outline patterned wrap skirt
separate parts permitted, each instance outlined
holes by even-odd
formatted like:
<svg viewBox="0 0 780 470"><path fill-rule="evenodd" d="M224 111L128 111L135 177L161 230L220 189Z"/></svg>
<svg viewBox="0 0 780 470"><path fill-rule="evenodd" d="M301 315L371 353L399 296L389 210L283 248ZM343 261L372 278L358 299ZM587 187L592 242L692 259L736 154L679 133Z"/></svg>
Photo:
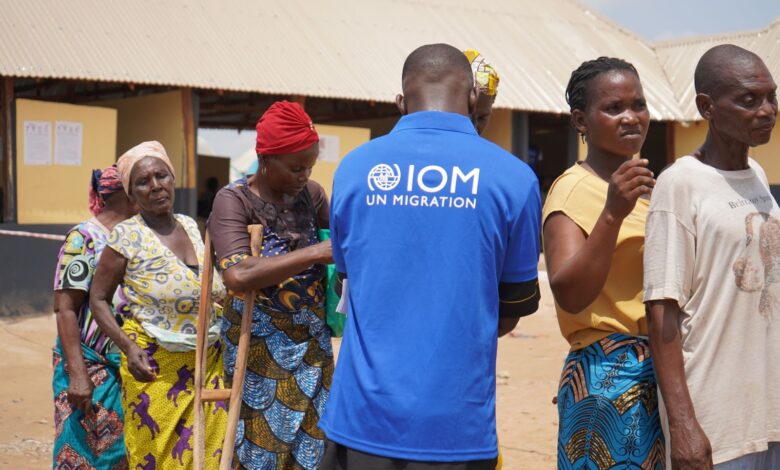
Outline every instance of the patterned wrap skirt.
<svg viewBox="0 0 780 470"><path fill-rule="evenodd" d="M258 470L317 469L324 454L325 436L318 426L319 418L323 412L331 384L334 365L330 334L326 322L324 310L317 299L313 305L298 305L302 309L292 312L282 312L266 306L255 304L241 412L237 432L233 468ZM234 298L230 308L225 309L222 327L225 346L225 363L227 379L231 381L235 367L241 319L244 303L240 298Z"/></svg>
<svg viewBox="0 0 780 470"><path fill-rule="evenodd" d="M665 463L665 450L657 399L657 385L647 339L615 333L580 350L571 352L566 359L561 377L557 399L559 416L558 453L558 469L591 469L595 470L622 469L663 470Z"/></svg>
<svg viewBox="0 0 780 470"><path fill-rule="evenodd" d="M92 397L94 415L88 417L81 411L72 407L67 398L67 390L69 386L68 368L62 352L60 343L58 338L53 353L53 381L55 436L53 459L53 469L83 469L118 470L127 468L123 438L123 412L120 401L119 365L121 356L117 353L109 353L104 357L82 344L82 351L89 376L94 386Z"/></svg>
<svg viewBox="0 0 780 470"><path fill-rule="evenodd" d="M125 411L125 441L130 469L142 470L193 469L194 392L195 351L181 352L172 352L165 349L144 331L135 320L126 320L122 328L134 342L145 351L156 376L154 381L147 383L137 381L129 371L126 356L122 354L120 371L122 382L122 404ZM227 407L224 401L204 404L205 432L205 469L219 469L227 419ZM208 348L205 382L206 388L215 389L224 388L221 343L217 342Z"/></svg>

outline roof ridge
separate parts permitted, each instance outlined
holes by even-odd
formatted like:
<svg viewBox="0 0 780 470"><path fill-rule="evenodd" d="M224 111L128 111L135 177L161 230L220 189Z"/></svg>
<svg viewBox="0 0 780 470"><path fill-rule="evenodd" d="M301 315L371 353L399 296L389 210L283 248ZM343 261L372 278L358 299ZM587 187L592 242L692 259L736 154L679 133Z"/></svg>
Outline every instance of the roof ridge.
<svg viewBox="0 0 780 470"><path fill-rule="evenodd" d="M587 14L592 16L601 22L628 36L633 38L649 48L652 49L652 43L648 40L640 36L634 32L624 27L618 23L610 19L604 15L585 5L579 0L561 0L572 4Z"/></svg>
<svg viewBox="0 0 780 470"><path fill-rule="evenodd" d="M706 35L697 35L668 40L658 41L650 44L653 49L674 47L687 45L691 45L706 42L720 41L728 39L740 38L744 38L761 35L768 32L776 27L780 26L780 15L765 27L756 29Z"/></svg>

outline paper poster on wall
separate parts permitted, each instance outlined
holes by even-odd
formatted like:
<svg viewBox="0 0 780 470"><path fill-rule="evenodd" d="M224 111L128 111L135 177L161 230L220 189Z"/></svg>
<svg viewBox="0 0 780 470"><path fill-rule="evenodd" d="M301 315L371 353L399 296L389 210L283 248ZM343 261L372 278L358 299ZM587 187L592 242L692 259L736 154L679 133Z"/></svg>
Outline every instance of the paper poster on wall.
<svg viewBox="0 0 780 470"><path fill-rule="evenodd" d="M340 153L340 137L335 135L319 134L319 153L318 160L322 161L337 162L339 161Z"/></svg>
<svg viewBox="0 0 780 470"><path fill-rule="evenodd" d="M52 152L51 145L51 121L24 121L24 164L32 166L41 165L51 165L51 156Z"/></svg>
<svg viewBox="0 0 780 470"><path fill-rule="evenodd" d="M54 162L57 165L62 165L81 166L82 162L83 128L83 123L79 122L65 121L56 121L55 126L55 139Z"/></svg>

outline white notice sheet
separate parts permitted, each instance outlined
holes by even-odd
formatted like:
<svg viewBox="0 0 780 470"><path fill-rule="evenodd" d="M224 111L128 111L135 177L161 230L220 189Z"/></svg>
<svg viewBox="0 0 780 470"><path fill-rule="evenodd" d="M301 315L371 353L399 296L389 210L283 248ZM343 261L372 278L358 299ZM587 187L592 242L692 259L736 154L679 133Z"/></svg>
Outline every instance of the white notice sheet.
<svg viewBox="0 0 780 470"><path fill-rule="evenodd" d="M319 134L319 152L318 159L319 161L334 162L338 162L340 155L340 137L336 135Z"/></svg>
<svg viewBox="0 0 780 470"><path fill-rule="evenodd" d="M82 160L83 123L79 122L61 121L56 121L55 126L56 131L55 136L55 145L54 160L55 164L60 165L81 166Z"/></svg>
<svg viewBox="0 0 780 470"><path fill-rule="evenodd" d="M24 165L51 165L52 161L51 136L51 121L24 121Z"/></svg>

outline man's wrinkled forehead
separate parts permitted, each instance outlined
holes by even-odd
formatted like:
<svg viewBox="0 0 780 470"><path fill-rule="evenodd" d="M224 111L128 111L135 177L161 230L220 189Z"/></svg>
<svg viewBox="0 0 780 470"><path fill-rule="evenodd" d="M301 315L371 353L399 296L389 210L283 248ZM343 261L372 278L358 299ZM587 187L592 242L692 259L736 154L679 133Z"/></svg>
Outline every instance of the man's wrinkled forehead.
<svg viewBox="0 0 780 470"><path fill-rule="evenodd" d="M731 64L730 70L725 70L722 79L720 89L718 94L723 95L737 95L747 93L767 93L776 90L777 86L771 73L766 66L759 58L755 60L739 60Z"/></svg>

